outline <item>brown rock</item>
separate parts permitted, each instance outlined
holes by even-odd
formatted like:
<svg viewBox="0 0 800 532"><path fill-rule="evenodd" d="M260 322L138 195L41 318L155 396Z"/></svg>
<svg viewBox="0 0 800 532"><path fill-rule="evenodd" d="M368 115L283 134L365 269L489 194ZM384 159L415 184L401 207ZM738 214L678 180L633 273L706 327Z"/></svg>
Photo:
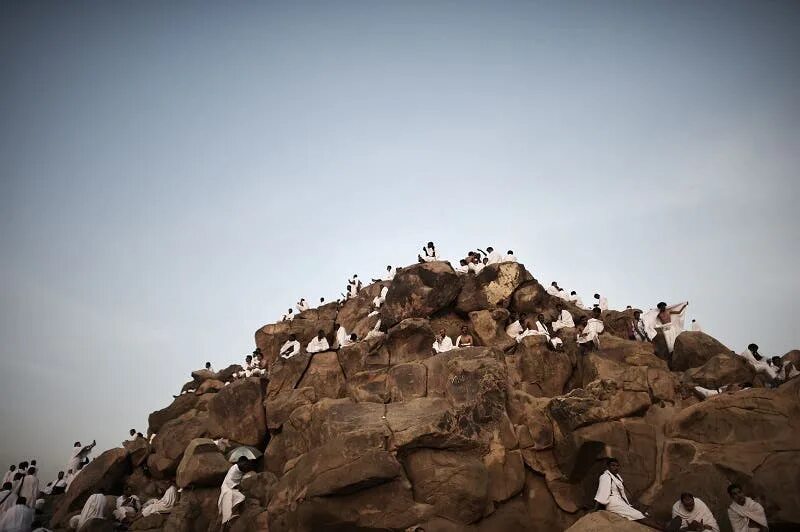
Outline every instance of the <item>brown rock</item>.
<svg viewBox="0 0 800 532"><path fill-rule="evenodd" d="M556 304L561 303L572 315L576 324L580 316L589 316L588 312L575 306L573 303L566 302L559 298L552 296L546 292L543 286L535 280L521 284L513 294L510 307L513 312L520 313L526 313L529 317L534 317L539 314L544 314L546 319L552 320L557 318Z"/></svg>
<svg viewBox="0 0 800 532"><path fill-rule="evenodd" d="M146 462L147 458L151 451L150 444L146 438L136 438L135 440L123 442L123 446L129 454L132 467L138 467Z"/></svg>
<svg viewBox="0 0 800 532"><path fill-rule="evenodd" d="M343 398L346 394L346 383L344 374L340 365L335 351L329 351L318 353L313 356L307 370L297 386L299 388L309 387L314 389L315 393L318 398L328 397L329 398Z"/></svg>
<svg viewBox="0 0 800 532"><path fill-rule="evenodd" d="M488 474L488 488L489 500L496 502L503 502L518 494L523 488L525 480L525 470L521 452L517 450L507 450L501 445L493 445L488 453L482 458Z"/></svg>
<svg viewBox="0 0 800 532"><path fill-rule="evenodd" d="M434 336L427 319L414 318L404 320L397 325L390 329L382 347L389 355L390 364L393 365L421 360L433 355L432 345L434 341Z"/></svg>
<svg viewBox="0 0 800 532"><path fill-rule="evenodd" d="M208 431L212 437L223 437L245 445L251 445L258 446L262 445L266 434L266 424L264 406L264 386L260 378L248 378L235 381L213 396L208 406Z"/></svg>
<svg viewBox="0 0 800 532"><path fill-rule="evenodd" d="M211 532L219 529L219 523L217 503L220 492L219 488L200 488L202 489L185 490L181 493L178 504L173 508L164 524L163 532Z"/></svg>
<svg viewBox="0 0 800 532"><path fill-rule="evenodd" d="M339 362L347 380L351 379L355 374L370 369L376 369L388 365L388 361L384 364L375 359L379 357L370 356L378 351L382 345L385 337L381 336L352 344L337 351Z"/></svg>
<svg viewBox="0 0 800 532"><path fill-rule="evenodd" d="M388 401L389 395L387 388L388 374L388 370L375 370L371 371L366 371L355 374L348 382L348 393L351 398L357 402L365 402L384 403Z"/></svg>
<svg viewBox="0 0 800 532"><path fill-rule="evenodd" d="M206 379L195 391L195 395L201 395L207 393L216 393L221 390L225 387L225 383L221 381L214 379Z"/></svg>
<svg viewBox="0 0 800 532"><path fill-rule="evenodd" d="M372 301L380 294L382 285L388 286L391 292L392 281L381 281L383 282L371 284L362 288L355 297L347 300L342 304L336 316L336 321L340 324L344 326L348 333L356 333L359 339L363 339L372 328L377 320L377 316L373 321L369 315L373 310Z"/></svg>
<svg viewBox="0 0 800 532"><path fill-rule="evenodd" d="M637 309L627 309L623 311L608 310L602 312L602 318L605 328L605 333L624 339L628 340L628 324L633 320L633 312Z"/></svg>
<svg viewBox="0 0 800 532"><path fill-rule="evenodd" d="M566 353L549 350L545 336L530 336L523 339L518 346L516 352L519 356L520 372L524 390L534 396L552 397L563 393L564 388L572 373L572 365Z"/></svg>
<svg viewBox="0 0 800 532"><path fill-rule="evenodd" d="M114 522L108 519L104 518L95 518L89 520L80 528L78 532L113 532L115 529Z"/></svg>
<svg viewBox="0 0 800 532"><path fill-rule="evenodd" d="M205 437L208 432L208 414L190 410L181 416L166 423L152 441L153 454L148 457L148 467L157 478L166 478L174 473L186 448L193 439Z"/></svg>
<svg viewBox="0 0 800 532"><path fill-rule="evenodd" d="M464 523L471 523L480 519L487 504L489 482L486 467L480 459L469 454L429 449L421 449L407 456L404 461L406 470L412 483L415 499L433 505L437 514Z"/></svg>
<svg viewBox="0 0 800 532"><path fill-rule="evenodd" d="M193 409L202 410L206 410L207 399L199 397L193 394L185 394L179 396L166 408L151 413L148 419L149 428L147 434L152 434L160 432L162 426L167 422L176 418Z"/></svg>
<svg viewBox="0 0 800 532"><path fill-rule="evenodd" d="M598 511L587 514L565 531L568 532L652 532L651 528L626 519L610 512L604 511Z"/></svg>
<svg viewBox="0 0 800 532"><path fill-rule="evenodd" d="M465 314L475 311L509 306L512 295L519 286L526 282L533 280L532 276L525 269L523 265L515 262L506 262L487 266L477 275L464 275L464 285L456 302L456 309Z"/></svg>
<svg viewBox="0 0 800 532"><path fill-rule="evenodd" d="M186 449L177 470L176 484L180 488L195 486L214 487L220 485L231 465L222 454L213 440L204 438L193 439Z"/></svg>
<svg viewBox="0 0 800 532"><path fill-rule="evenodd" d="M589 424L618 419L643 413L651 405L649 393L643 392L631 392L620 390L618 383L608 380L595 380L584 389L577 389L564 396L553 398L548 405L548 413L551 418L560 425L562 432L568 432Z"/></svg>
<svg viewBox="0 0 800 532"><path fill-rule="evenodd" d="M449 337L454 340L460 335L461 328L465 325L469 326L470 322L451 310L446 310L430 316L430 327L434 334L438 334L443 328Z"/></svg>
<svg viewBox="0 0 800 532"><path fill-rule="evenodd" d="M403 269L396 274L386 299L380 310L382 325L389 328L408 318L426 318L450 305L458 296L461 290L462 280L447 262L433 262L411 266Z"/></svg>
<svg viewBox="0 0 800 532"><path fill-rule="evenodd" d="M738 355L728 354L719 354L709 359L704 365L691 369L686 372L686 376L690 380L698 385L708 388L717 388L731 384L739 384L752 382L755 376L755 372L748 362Z"/></svg>
<svg viewBox="0 0 800 532"><path fill-rule="evenodd" d="M549 399L536 398L520 390L512 390L509 394L507 401L507 409L509 417L513 423L524 428L526 438L523 444L523 436L518 436L520 448L531 448L535 450L544 450L553 446L553 431L552 424L546 413Z"/></svg>
<svg viewBox="0 0 800 532"><path fill-rule="evenodd" d="M393 366L388 373L388 379L386 384L389 395L390 401L395 402L400 402L407 401L414 398L424 397L426 393L426 387L427 371L425 365L418 363L409 363Z"/></svg>
<svg viewBox="0 0 800 532"><path fill-rule="evenodd" d="M127 451L122 448L114 448L101 454L82 469L54 509L54 514L51 522L54 527L66 526L68 518L72 512L80 511L91 494L98 493L121 493L125 475L130 474L131 466Z"/></svg>
<svg viewBox="0 0 800 532"><path fill-rule="evenodd" d="M671 359L671 369L674 371L682 371L703 366L712 358L718 355L728 355L733 352L714 338L702 332L683 331L676 339Z"/></svg>
<svg viewBox="0 0 800 532"><path fill-rule="evenodd" d="M577 517L563 511L557 504L546 483L544 478L527 471L525 487L526 504L530 518L527 525L530 530L541 531L557 531L564 530L576 521Z"/></svg>
<svg viewBox="0 0 800 532"><path fill-rule="evenodd" d="M280 393L295 389L306 371L310 363L312 355L303 352L288 359L278 358L271 367L269 379L266 393L269 398L273 397Z"/></svg>
<svg viewBox="0 0 800 532"><path fill-rule="evenodd" d="M335 302L327 304L315 309L311 309L299 314L292 320L265 325L255 332L255 342L268 363L275 361L278 356L280 347L288 340L290 334L295 334L303 347L317 334L319 330L323 330L331 343L334 332L333 328L338 311L338 306Z"/></svg>
<svg viewBox="0 0 800 532"><path fill-rule="evenodd" d="M471 328L474 333L474 337L479 345L493 347L505 351L509 350L516 345L515 339L508 336L505 332L505 328L509 318L509 312L505 309L500 308L492 310L482 310L469 313Z"/></svg>
<svg viewBox="0 0 800 532"><path fill-rule="evenodd" d="M295 409L301 406L313 404L317 399L314 388L310 387L303 388L283 390L273 397L268 397L265 402L267 428L271 430L279 429Z"/></svg>

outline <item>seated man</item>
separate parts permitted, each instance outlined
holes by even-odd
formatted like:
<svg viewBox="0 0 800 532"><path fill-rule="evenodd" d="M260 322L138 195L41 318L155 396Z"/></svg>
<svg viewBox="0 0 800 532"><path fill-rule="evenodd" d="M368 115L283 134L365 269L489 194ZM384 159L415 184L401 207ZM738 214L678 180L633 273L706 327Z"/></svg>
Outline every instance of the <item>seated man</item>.
<svg viewBox="0 0 800 532"><path fill-rule="evenodd" d="M65 477L65 471L59 471L57 478L53 483L50 490L50 495L55 495L65 493L67 484L67 480Z"/></svg>
<svg viewBox="0 0 800 532"><path fill-rule="evenodd" d="M425 262L432 262L440 260L437 251L433 242L428 242L426 246L423 249L423 254L418 256L418 260L420 263Z"/></svg>
<svg viewBox="0 0 800 532"><path fill-rule="evenodd" d="M254 368L253 357L252 355L246 355L245 362L241 371L235 373L234 376L236 378L245 378L250 377L252 372Z"/></svg>
<svg viewBox="0 0 800 532"><path fill-rule="evenodd" d="M594 300L595 298L598 302L594 305L602 311L605 311L609 309L608 304L607 298L598 294L594 294Z"/></svg>
<svg viewBox="0 0 800 532"><path fill-rule="evenodd" d="M577 294L576 291L572 291L569 296L568 301L574 304L579 308L582 309L586 309L582 300Z"/></svg>
<svg viewBox="0 0 800 532"><path fill-rule="evenodd" d="M468 263L466 259L461 259L458 266L454 267L454 271L459 274L464 274L469 272L469 268Z"/></svg>
<svg viewBox="0 0 800 532"><path fill-rule="evenodd" d="M517 262L517 258L514 254L513 250L508 250L506 256L504 260L506 262Z"/></svg>
<svg viewBox="0 0 800 532"><path fill-rule="evenodd" d="M172 485L171 484L160 499L151 499L144 503L142 507L142 516L145 517L159 513L170 513L172 509L178 501L178 492L176 486Z"/></svg>
<svg viewBox="0 0 800 532"><path fill-rule="evenodd" d="M287 310L287 312L282 317L281 321L292 321L294 318L293 310L291 308Z"/></svg>
<svg viewBox="0 0 800 532"><path fill-rule="evenodd" d="M477 275L483 270L484 266L483 262L481 260L479 255L476 254L472 256L468 266L469 271L470 271Z"/></svg>
<svg viewBox="0 0 800 532"><path fill-rule="evenodd" d="M301 298L296 304L296 309L297 307L298 312L303 312L309 309L309 307L305 299Z"/></svg>
<svg viewBox="0 0 800 532"><path fill-rule="evenodd" d="M340 343L340 347L346 347L351 345L357 342L358 338L356 333L352 333L347 337Z"/></svg>
<svg viewBox="0 0 800 532"><path fill-rule="evenodd" d="M758 373L769 374L769 365L764 357L758 352L759 348L757 344L752 343L748 345L747 349L740 354L756 371Z"/></svg>
<svg viewBox="0 0 800 532"><path fill-rule="evenodd" d="M495 251L493 247L490 246L486 248L488 261L487 260L487 264L497 264L503 262L503 256L499 252Z"/></svg>
<svg viewBox="0 0 800 532"><path fill-rule="evenodd" d="M691 325L690 330L694 332L702 332L702 328L698 322L697 323L696 319L692 319L691 321Z"/></svg>
<svg viewBox="0 0 800 532"><path fill-rule="evenodd" d="M608 511L630 520L661 530L661 525L637 509L629 502L621 475L619 462L613 458L607 459L607 468L599 478L597 491L595 497L595 509L602 506Z"/></svg>
<svg viewBox="0 0 800 532"><path fill-rule="evenodd" d="M20 496L16 498L16 503L3 513L0 517L0 530L11 532L26 532L32 529L35 513L33 509L24 496Z"/></svg>
<svg viewBox="0 0 800 532"><path fill-rule="evenodd" d="M447 336L446 331L443 327L435 337L435 341L432 346L434 353L443 353L451 350L455 348L452 341L448 335Z"/></svg>
<svg viewBox="0 0 800 532"><path fill-rule="evenodd" d="M548 341L552 348L558 350L563 347L563 342L559 337L554 337L552 332L547 326L545 322L544 314L538 314L537 319L536 326L538 333L547 337Z"/></svg>
<svg viewBox="0 0 800 532"><path fill-rule="evenodd" d="M133 494L130 487L126 487L124 494L117 497L115 507L113 514L117 521L121 522L132 519L141 510L141 503L139 497Z"/></svg>
<svg viewBox="0 0 800 532"><path fill-rule="evenodd" d="M681 494L680 499L672 506L672 519L667 528L667 532L705 531L720 532L718 524L709 508L703 501L695 497L690 493L686 492Z"/></svg>
<svg viewBox="0 0 800 532"><path fill-rule="evenodd" d="M288 359L300 353L301 346L295 334L290 334L289 338L281 347L279 352L279 356L283 359Z"/></svg>
<svg viewBox="0 0 800 532"><path fill-rule="evenodd" d="M469 333L469 329L465 324L461 328L461 335L458 336L456 342L456 347L459 348L469 347L473 347L473 338Z"/></svg>
<svg viewBox="0 0 800 532"><path fill-rule="evenodd" d="M396 270L390 265L387 265L386 270L386 274L383 279L372 279L372 282L389 281L393 280L396 274Z"/></svg>
<svg viewBox="0 0 800 532"><path fill-rule="evenodd" d="M732 501L728 509L728 515L733 532L767 532L769 527L763 506L752 499L744 495L741 487L735 484L731 484L728 488L728 493Z"/></svg>
<svg viewBox="0 0 800 532"><path fill-rule="evenodd" d="M327 338L326 339L324 330L319 330L317 336L310 341L306 347L306 351L311 354L322 352L329 350L330 348Z"/></svg>
<svg viewBox="0 0 800 532"><path fill-rule="evenodd" d="M333 349L338 349L344 346L345 341L349 336L344 326L338 323L334 323L335 335Z"/></svg>
<svg viewBox="0 0 800 532"><path fill-rule="evenodd" d="M567 310L565 308L563 304L559 302L556 305L556 309L558 313L558 319L552 322L551 325L553 332L557 332L559 330L563 328L574 328L575 326L571 313Z"/></svg>
<svg viewBox="0 0 800 532"><path fill-rule="evenodd" d="M546 292L552 296L556 296L559 294L560 290L556 281L552 281L550 286L549 286L545 288Z"/></svg>
<svg viewBox="0 0 800 532"><path fill-rule="evenodd" d="M592 318L588 319L584 328L577 338L577 342L582 352L593 349L599 349L599 335L603 333L604 329L604 324L600 318L601 316L601 311L599 307L595 307L592 312Z"/></svg>
<svg viewBox="0 0 800 532"><path fill-rule="evenodd" d="M506 334L513 338L517 338L520 334L524 332L524 328L522 324L526 319L526 314L520 312L518 319L509 324L506 329Z"/></svg>

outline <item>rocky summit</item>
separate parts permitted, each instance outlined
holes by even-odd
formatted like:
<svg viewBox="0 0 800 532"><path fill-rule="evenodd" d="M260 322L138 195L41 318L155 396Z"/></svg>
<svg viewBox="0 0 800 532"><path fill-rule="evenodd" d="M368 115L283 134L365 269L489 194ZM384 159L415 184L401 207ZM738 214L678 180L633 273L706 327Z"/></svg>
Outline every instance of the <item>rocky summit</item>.
<svg viewBox="0 0 800 532"><path fill-rule="evenodd" d="M173 483L184 490L171 513L135 519L130 529L178 532L220 530L217 501L229 462L214 440L224 439L229 447L248 445L264 451L256 472L244 478L241 488L247 499L230 529L236 531L532 531L650 530L606 512L590 512L605 457L618 457L630 500L636 500L656 518L665 521L680 493L688 490L708 504L723 529L728 531L726 486L735 481L761 500L774 529L800 527L800 378L774 388L753 388L700 401L688 392L693 385L718 387L752 378L752 369L729 349L703 332L682 332L668 358L655 343L628 341L624 324L634 311L604 311L605 330L595 351L580 355L574 327L558 330L564 351L551 350L543 336L526 337L519 344L505 333L510 313L544 314L548 320L557 318L556 303L563 303L576 320L589 312L548 294L521 263L491 264L478 274L458 275L446 261L407 266L396 274L377 316L372 310L380 285L365 286L354 298L302 312L291 321L268 324L255 331L255 342L270 366L269 376L232 379L236 366L217 373L195 371L185 393L149 417L149 443L145 438L101 454L80 473L66 494L54 497L51 528L63 528L91 494L120 495L125 489L148 500ZM360 341L340 349L279 359L279 348L293 333L304 347L322 329L333 346L335 322L356 333ZM467 326L476 346L434 354L434 334L444 328L453 339Z"/></svg>

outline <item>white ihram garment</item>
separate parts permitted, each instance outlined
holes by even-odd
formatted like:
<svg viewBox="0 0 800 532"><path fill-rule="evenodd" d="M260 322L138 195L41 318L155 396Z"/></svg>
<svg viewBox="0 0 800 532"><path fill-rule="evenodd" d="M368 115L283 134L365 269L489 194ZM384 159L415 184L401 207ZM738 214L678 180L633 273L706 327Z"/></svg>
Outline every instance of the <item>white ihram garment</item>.
<svg viewBox="0 0 800 532"><path fill-rule="evenodd" d="M380 295L375 297L373 300L373 304L376 308L380 308L383 303L385 300L388 293L388 287L384 286L381 290Z"/></svg>
<svg viewBox="0 0 800 532"><path fill-rule="evenodd" d="M441 341L435 341L433 344L433 350L437 353L443 353L454 349L455 348L452 341L449 336L444 336Z"/></svg>
<svg viewBox="0 0 800 532"><path fill-rule="evenodd" d="M221 487L221 492L218 501L218 511L222 518L222 524L227 523L233 516L233 511L236 506L245 500L245 496L239 491L238 487L244 475L237 465L233 465L228 471Z"/></svg>
<svg viewBox="0 0 800 532"><path fill-rule="evenodd" d="M594 499L599 503L605 505L606 510L621 516L629 520L639 520L645 518L645 515L633 507L629 502L625 493L624 485L621 477L612 474L610 471L606 470L600 477L598 483L598 488Z"/></svg>
<svg viewBox="0 0 800 532"><path fill-rule="evenodd" d="M749 521L751 520L765 527L769 525L763 508L760 504L748 497L747 497L744 505L740 505L733 501L728 509L728 515L733 532L758 532L759 528L749 527Z"/></svg>
<svg viewBox="0 0 800 532"><path fill-rule="evenodd" d="M519 320L517 320L507 326L506 330L506 334L511 337L515 338L521 334L524 330Z"/></svg>
<svg viewBox="0 0 800 532"><path fill-rule="evenodd" d="M329 344L326 337L321 339L321 340L315 337L307 344L306 351L311 354L326 351L330 349Z"/></svg>
<svg viewBox="0 0 800 532"><path fill-rule="evenodd" d="M488 264L497 264L503 262L503 257L500 253L495 250L492 251L492 252L488 254Z"/></svg>
<svg viewBox="0 0 800 532"><path fill-rule="evenodd" d="M26 475L23 479L20 488L18 492L19 496L26 498L26 503L29 508L34 508L36 500L39 495L39 479L34 475Z"/></svg>
<svg viewBox="0 0 800 532"><path fill-rule="evenodd" d="M563 328L574 328L575 326L571 313L567 310L563 309L560 314L558 320L554 321L551 325L553 332L557 332L559 330Z"/></svg>
<svg viewBox="0 0 800 532"><path fill-rule="evenodd" d="M301 347L300 342L296 340L294 341L287 340L280 349L280 356L285 359L287 359L300 353Z"/></svg>
<svg viewBox="0 0 800 532"><path fill-rule="evenodd" d="M146 517L153 514L160 513L169 513L177 501L177 490L175 486L170 486L162 497L161 499L152 499L146 502L142 509L142 516Z"/></svg>
<svg viewBox="0 0 800 532"><path fill-rule="evenodd" d="M599 343L599 336L604 330L604 325L602 321L595 318L590 318L587 323L582 332L577 339L577 343L587 343L592 342L597 346Z"/></svg>
<svg viewBox="0 0 800 532"><path fill-rule="evenodd" d="M334 344L333 348L336 349L343 346L345 341L349 336L344 326L340 325L335 334Z"/></svg>
<svg viewBox="0 0 800 532"><path fill-rule="evenodd" d="M681 528L688 527L691 522L695 521L710 526L712 532L720 532L719 526L711 511L703 501L694 496L694 507L691 512L686 509L679 500L673 505L672 512L672 518L681 517Z"/></svg>
<svg viewBox="0 0 800 532"><path fill-rule="evenodd" d="M649 311L641 317L645 324L647 333L650 338L655 338L656 334L656 329L660 328L665 338L670 353L673 352L676 338L684 329L684 322L685 314L688 302L682 302L668 307L665 309L670 312L676 309L681 308L680 314L670 314L671 320L669 324L662 324L658 318L659 310L655 309Z"/></svg>
<svg viewBox="0 0 800 532"><path fill-rule="evenodd" d="M86 522L92 519L104 519L104 514L106 502L105 495L97 493L90 496L87 500L77 520L77 525L75 528L79 530Z"/></svg>
<svg viewBox="0 0 800 532"><path fill-rule="evenodd" d="M4 513L0 519L0 532L28 532L31 530L35 514L34 510L24 505L16 504Z"/></svg>

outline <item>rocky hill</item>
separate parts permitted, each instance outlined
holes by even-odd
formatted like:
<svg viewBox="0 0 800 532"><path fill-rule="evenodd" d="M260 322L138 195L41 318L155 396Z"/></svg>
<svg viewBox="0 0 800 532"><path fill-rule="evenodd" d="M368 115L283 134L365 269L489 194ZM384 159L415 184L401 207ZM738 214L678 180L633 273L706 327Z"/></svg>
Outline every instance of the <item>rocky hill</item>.
<svg viewBox="0 0 800 532"><path fill-rule="evenodd" d="M259 472L244 481L245 510L231 530L250 531L373 530L478 531L557 531L622 530L607 513L588 514L605 456L618 457L630 496L649 506L652 515L665 519L681 491L690 491L707 502L726 531L727 484L735 481L762 499L772 524L800 524L800 378L775 389L754 388L700 402L685 392L688 385L720 386L753 378L752 369L722 344L701 332L682 332L669 361L658 338L654 344L625 340L626 312L606 311L599 350L580 356L574 329L561 329L564 352L549 350L543 337L527 337L519 345L504 333L510 311L555 318L557 298L551 297L520 263L504 263L487 267L479 274L457 275L446 261L406 267L395 276L379 315L369 316L379 285L366 286L356 298L303 312L292 321L266 325L255 332L255 343L273 365L270 377L241 379L224 386L236 367L214 375L195 372L196 392L180 395L170 406L149 415L149 434L156 434L151 445L144 440L104 452L81 472L65 495L54 499L52 527L62 527L92 493L119 494L127 487L145 500L173 482L184 490L172 513L141 518L131 526L135 530L218 531L217 500L221 481L229 465L210 437L264 449ZM341 349L276 361L279 347L294 333L304 346L321 328L333 342L335 321L363 339L380 318L383 333ZM433 355L434 332L444 328L454 339L466 324L479 346ZM566 304L576 319L588 312Z"/></svg>

